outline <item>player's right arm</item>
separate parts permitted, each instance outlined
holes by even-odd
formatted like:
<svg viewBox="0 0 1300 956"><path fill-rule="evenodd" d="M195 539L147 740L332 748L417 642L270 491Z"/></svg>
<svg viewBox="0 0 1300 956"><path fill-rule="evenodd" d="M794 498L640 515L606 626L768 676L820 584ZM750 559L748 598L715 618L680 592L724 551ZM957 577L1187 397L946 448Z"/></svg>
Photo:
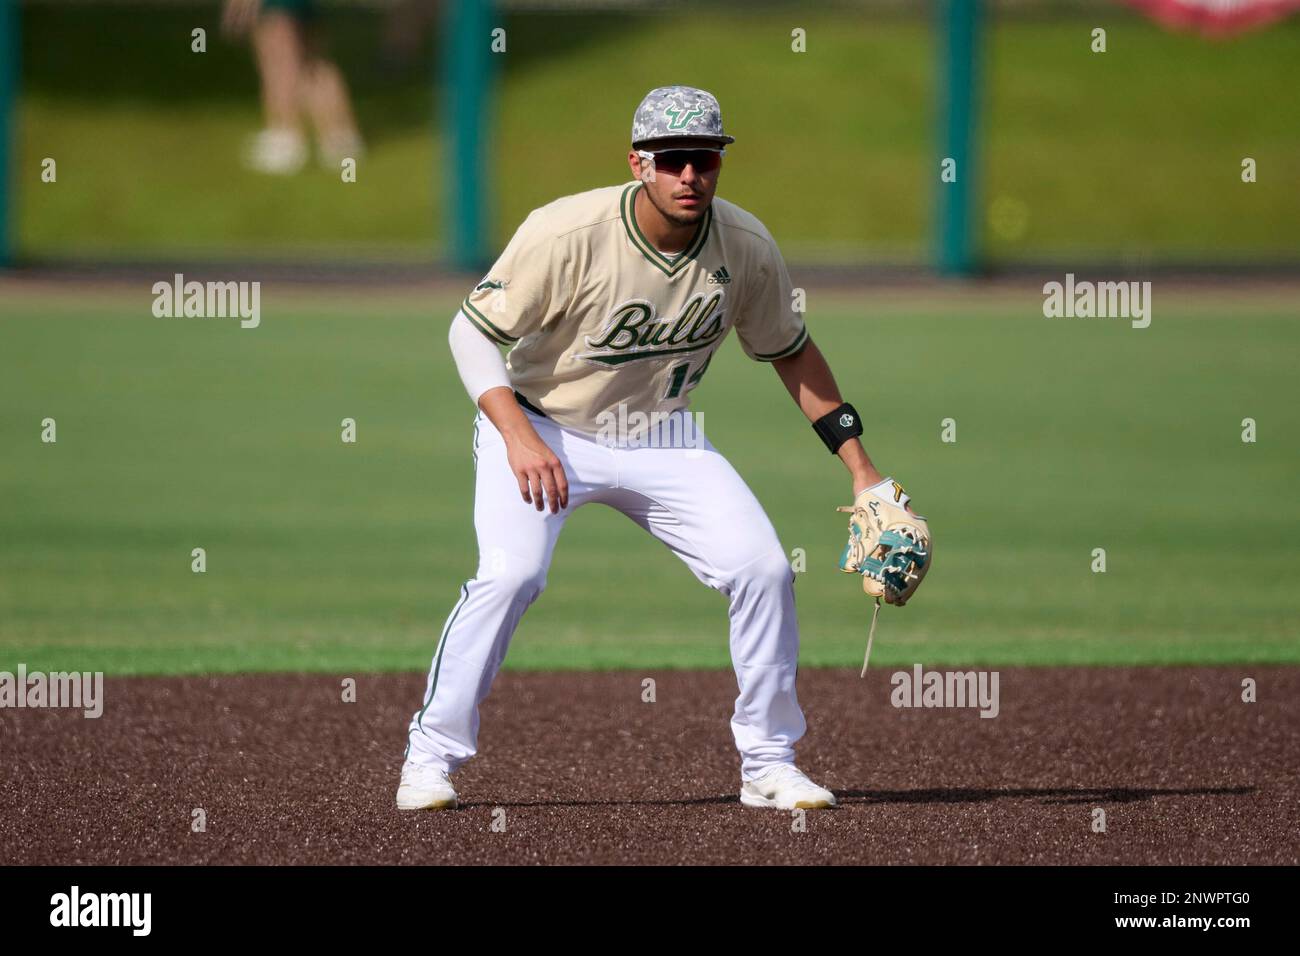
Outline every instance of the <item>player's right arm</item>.
<svg viewBox="0 0 1300 956"><path fill-rule="evenodd" d="M540 511L547 504L553 514L561 507L567 507L568 495L567 479L559 459L540 437L516 400L505 362L496 343L482 335L462 311L453 319L449 333L449 344L456 367L469 396L490 420L504 439L508 462L517 479L523 500L534 505Z"/></svg>
<svg viewBox="0 0 1300 956"><path fill-rule="evenodd" d="M559 459L540 437L516 400L512 388L494 387L483 393L477 404L503 437L509 464L516 477L523 500L534 505L539 512L547 505L553 514L568 504L567 476Z"/></svg>
<svg viewBox="0 0 1300 956"><path fill-rule="evenodd" d="M499 346L512 346L563 309L566 290L557 246L540 210L534 210L515 234L487 276L467 296L453 324L450 339L453 355L469 394L504 439L508 462L517 480L522 498L540 511L548 507L553 514L568 503L567 478L560 460L541 438L517 402Z"/></svg>

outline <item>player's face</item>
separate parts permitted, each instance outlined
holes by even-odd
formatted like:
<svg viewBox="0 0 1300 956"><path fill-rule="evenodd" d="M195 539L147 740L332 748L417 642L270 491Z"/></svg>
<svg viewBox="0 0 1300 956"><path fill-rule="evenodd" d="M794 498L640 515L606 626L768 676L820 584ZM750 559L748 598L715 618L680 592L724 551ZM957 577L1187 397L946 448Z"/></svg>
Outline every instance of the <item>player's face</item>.
<svg viewBox="0 0 1300 956"><path fill-rule="evenodd" d="M647 165L635 150L629 152L629 159L634 176L643 181L643 190L651 202L663 217L677 226L690 226L702 219L714 196L721 168L722 157L716 157L717 168L708 169L710 162L703 156L698 169L696 163L687 163L679 169L674 162L656 163L653 181L647 181L643 174ZM648 151L709 148L717 148L718 144L708 141L681 139L658 141L647 147Z"/></svg>

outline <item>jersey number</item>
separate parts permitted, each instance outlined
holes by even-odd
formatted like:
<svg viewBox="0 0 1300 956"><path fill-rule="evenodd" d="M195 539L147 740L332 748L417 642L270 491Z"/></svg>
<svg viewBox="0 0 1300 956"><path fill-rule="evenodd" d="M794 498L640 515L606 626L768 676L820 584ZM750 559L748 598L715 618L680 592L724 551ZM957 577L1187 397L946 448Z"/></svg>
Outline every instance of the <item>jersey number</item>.
<svg viewBox="0 0 1300 956"><path fill-rule="evenodd" d="M673 368L669 387L664 397L670 399L678 397L682 392L684 387L693 388L701 379L711 361L712 353L710 353L698 370L687 380L691 363L681 363Z"/></svg>

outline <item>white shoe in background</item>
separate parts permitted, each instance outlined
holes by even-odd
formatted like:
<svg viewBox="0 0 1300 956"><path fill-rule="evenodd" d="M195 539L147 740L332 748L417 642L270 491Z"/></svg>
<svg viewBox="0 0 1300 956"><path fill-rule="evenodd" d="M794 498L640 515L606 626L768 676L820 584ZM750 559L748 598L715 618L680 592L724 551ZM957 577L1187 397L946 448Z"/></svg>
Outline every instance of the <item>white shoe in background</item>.
<svg viewBox="0 0 1300 956"><path fill-rule="evenodd" d="M328 170L338 172L344 159L360 160L365 152L364 142L355 131L318 136L318 154L321 165Z"/></svg>
<svg viewBox="0 0 1300 956"><path fill-rule="evenodd" d="M305 139L299 131L290 129L264 129L250 139L245 149L244 160L246 166L255 171L271 175L291 175L297 173L307 161L308 151Z"/></svg>

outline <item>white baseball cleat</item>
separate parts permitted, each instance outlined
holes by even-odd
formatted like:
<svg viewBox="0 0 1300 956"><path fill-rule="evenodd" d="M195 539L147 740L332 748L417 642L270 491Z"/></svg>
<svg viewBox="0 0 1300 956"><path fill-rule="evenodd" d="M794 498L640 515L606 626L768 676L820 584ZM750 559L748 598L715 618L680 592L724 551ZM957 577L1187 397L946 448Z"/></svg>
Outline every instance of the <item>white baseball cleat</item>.
<svg viewBox="0 0 1300 956"><path fill-rule="evenodd" d="M446 772L438 768L417 764L408 760L403 765L396 801L398 810L441 809L455 809L458 805L457 794Z"/></svg>
<svg viewBox="0 0 1300 956"><path fill-rule="evenodd" d="M751 807L785 809L818 809L835 807L837 802L833 792L814 783L792 764L781 764L766 772L757 779L743 782L740 798L742 804Z"/></svg>

